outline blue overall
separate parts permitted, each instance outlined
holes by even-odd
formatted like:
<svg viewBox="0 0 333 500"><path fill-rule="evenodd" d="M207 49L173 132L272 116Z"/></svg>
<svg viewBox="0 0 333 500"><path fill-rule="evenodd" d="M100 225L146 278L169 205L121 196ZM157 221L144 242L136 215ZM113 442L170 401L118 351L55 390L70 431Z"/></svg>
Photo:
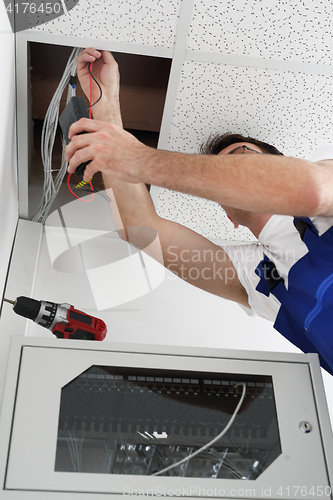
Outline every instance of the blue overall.
<svg viewBox="0 0 333 500"><path fill-rule="evenodd" d="M273 327L305 353L314 352L319 353L320 365L333 375L333 225L319 237L318 232L310 219L306 218L294 218L294 224L308 249L307 253L291 267L288 277L288 290L286 289L283 278L280 277L274 263L265 255L255 272L261 278L256 290L268 296L271 292L279 301L281 305Z"/></svg>

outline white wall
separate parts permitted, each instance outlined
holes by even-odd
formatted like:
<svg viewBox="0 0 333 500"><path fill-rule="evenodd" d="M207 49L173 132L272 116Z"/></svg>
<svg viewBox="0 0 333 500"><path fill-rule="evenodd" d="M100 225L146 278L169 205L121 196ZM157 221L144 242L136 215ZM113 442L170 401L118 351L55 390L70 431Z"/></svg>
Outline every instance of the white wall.
<svg viewBox="0 0 333 500"><path fill-rule="evenodd" d="M11 254L18 218L18 201L17 178L15 111L15 45L14 38L3 2L0 2L0 33L1 63L0 93L1 97L0 142L0 212L1 216L0 229L0 298L2 302ZM0 381L4 382L7 360L7 356L10 340L10 335L5 328L0 331ZM1 385L0 390L0 402L1 398ZM1 307L1 319L3 312Z"/></svg>
<svg viewBox="0 0 333 500"><path fill-rule="evenodd" d="M1 73L0 84L1 106L0 135L0 209L1 219L0 226L1 230L0 257L0 293L3 293L12 246L18 218L17 171L15 136L15 50L14 38L3 2L0 3L0 37L1 57Z"/></svg>

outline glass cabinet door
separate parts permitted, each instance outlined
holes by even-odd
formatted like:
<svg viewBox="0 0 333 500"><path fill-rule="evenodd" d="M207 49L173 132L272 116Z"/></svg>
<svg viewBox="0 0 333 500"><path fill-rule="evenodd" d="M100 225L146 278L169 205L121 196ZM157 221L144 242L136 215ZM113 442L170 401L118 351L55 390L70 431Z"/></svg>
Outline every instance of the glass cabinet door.
<svg viewBox="0 0 333 500"><path fill-rule="evenodd" d="M272 376L235 374L130 368L105 366L92 366L62 388L60 405L55 470L67 472L137 475L164 475L169 476L255 480L281 453L281 447L274 396ZM234 421L229 430L221 436L241 399L241 404Z"/></svg>

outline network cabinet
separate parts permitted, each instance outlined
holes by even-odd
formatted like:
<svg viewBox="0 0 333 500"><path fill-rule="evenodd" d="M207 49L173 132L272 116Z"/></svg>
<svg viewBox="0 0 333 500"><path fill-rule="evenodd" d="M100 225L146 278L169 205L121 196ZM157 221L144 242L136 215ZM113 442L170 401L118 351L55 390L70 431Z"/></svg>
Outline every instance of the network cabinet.
<svg viewBox="0 0 333 500"><path fill-rule="evenodd" d="M105 498L106 493L117 499L126 496L202 497L217 498L331 498L332 474L332 439L317 355L265 353L109 343L98 343L14 337L11 348L0 429L1 447L0 463L3 488L0 498L62 498Z"/></svg>

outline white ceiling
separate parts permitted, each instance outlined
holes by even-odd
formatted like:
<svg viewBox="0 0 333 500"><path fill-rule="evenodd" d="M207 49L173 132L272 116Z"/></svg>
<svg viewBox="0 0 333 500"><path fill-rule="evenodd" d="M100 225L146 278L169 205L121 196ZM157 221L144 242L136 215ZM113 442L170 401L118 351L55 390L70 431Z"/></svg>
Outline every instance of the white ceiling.
<svg viewBox="0 0 333 500"><path fill-rule="evenodd" d="M332 58L332 3L327 0L244 0L237 2L230 0L196 0L191 25L187 47L194 50L221 52L235 56L249 56L257 58L270 58L318 64L331 64Z"/></svg>

